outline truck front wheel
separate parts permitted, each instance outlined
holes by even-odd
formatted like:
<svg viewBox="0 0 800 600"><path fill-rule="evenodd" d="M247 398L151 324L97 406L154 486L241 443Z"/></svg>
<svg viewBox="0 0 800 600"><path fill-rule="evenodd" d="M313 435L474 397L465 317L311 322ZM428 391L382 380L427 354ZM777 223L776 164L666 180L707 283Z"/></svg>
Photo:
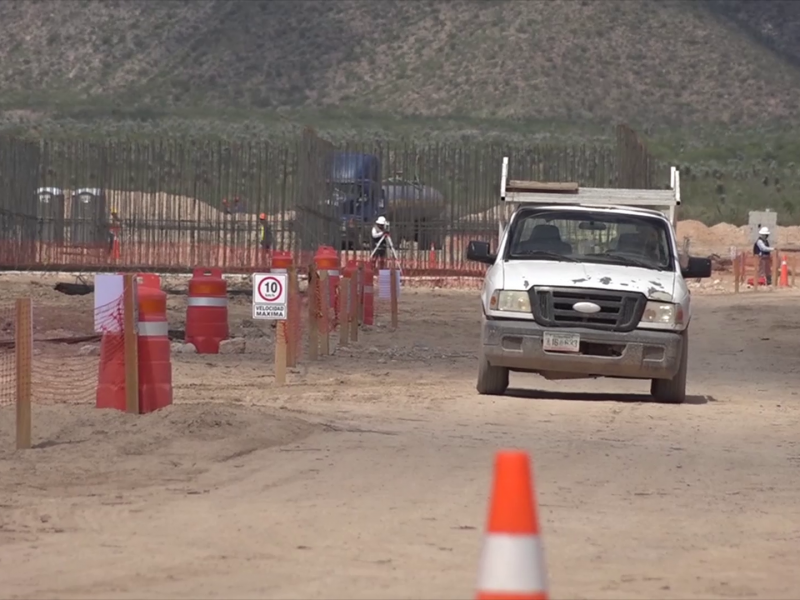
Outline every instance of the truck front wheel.
<svg viewBox="0 0 800 600"><path fill-rule="evenodd" d="M686 390L688 363L688 329L680 334L683 340L679 370L672 379L653 379L651 383L651 394L657 402L673 404L682 404L686 398Z"/></svg>
<svg viewBox="0 0 800 600"><path fill-rule="evenodd" d="M491 366L481 350L479 357L478 379L476 388L479 394L484 395L503 395L507 389L509 384L509 369L504 367L499 367Z"/></svg>

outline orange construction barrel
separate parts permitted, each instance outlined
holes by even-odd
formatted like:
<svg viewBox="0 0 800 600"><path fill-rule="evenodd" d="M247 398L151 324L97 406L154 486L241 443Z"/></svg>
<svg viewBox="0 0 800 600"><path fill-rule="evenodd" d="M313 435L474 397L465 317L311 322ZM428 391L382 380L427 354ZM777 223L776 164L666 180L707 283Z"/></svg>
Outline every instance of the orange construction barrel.
<svg viewBox="0 0 800 600"><path fill-rule="evenodd" d="M194 345L199 354L218 354L221 341L228 339L229 334L227 284L222 274L222 270L218 268L195 268L189 282L185 334L185 341Z"/></svg>
<svg viewBox="0 0 800 600"><path fill-rule="evenodd" d="M293 265L293 254L289 251L276 251L272 253L271 273L287 273L289 268Z"/></svg>
<svg viewBox="0 0 800 600"><path fill-rule="evenodd" d="M172 404L173 396L170 345L168 334L167 307L167 294L162 290L141 285L138 290L138 347L139 409L142 414L152 412Z"/></svg>

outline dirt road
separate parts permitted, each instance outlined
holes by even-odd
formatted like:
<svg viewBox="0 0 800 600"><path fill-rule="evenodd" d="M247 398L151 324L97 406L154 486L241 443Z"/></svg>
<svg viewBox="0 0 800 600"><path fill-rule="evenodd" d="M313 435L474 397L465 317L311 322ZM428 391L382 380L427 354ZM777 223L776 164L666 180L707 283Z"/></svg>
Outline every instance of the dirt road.
<svg viewBox="0 0 800 600"><path fill-rule="evenodd" d="M305 361L284 389L273 388L269 352L210 357L175 355L175 405L159 413L138 417L93 409L90 404L37 403L34 414L36 450L11 452L12 410L0 408L0 591L13 598L469 598L473 593L494 451L502 447L524 447L533 456L553 598L795 598L800 585L795 553L800 536L799 421L798 321L796 292L696 296L690 363L690 401L681 407L648 403L646 382L605 381L549 383L534 376L513 376L508 397L480 398L474 391L479 315L475 293L419 291L404 291L400 332L394 337L381 326L363 335L357 347L309 366ZM245 320L245 304L233 311Z"/></svg>

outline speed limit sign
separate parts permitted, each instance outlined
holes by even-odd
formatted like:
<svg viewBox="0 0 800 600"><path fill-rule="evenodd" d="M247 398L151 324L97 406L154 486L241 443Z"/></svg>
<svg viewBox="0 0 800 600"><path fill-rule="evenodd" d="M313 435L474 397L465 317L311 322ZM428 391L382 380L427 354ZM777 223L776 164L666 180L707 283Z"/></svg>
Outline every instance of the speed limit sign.
<svg viewBox="0 0 800 600"><path fill-rule="evenodd" d="M285 320L287 313L287 275L283 273L271 274L253 274L253 298L252 302L254 319L277 320Z"/></svg>

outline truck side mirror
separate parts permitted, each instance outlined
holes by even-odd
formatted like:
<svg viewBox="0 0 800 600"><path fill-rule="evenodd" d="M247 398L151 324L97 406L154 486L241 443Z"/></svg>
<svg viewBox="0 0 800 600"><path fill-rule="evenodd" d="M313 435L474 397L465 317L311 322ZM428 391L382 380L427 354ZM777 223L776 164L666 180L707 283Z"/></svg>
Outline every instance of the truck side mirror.
<svg viewBox="0 0 800 600"><path fill-rule="evenodd" d="M491 265L495 262L497 256L490 253L490 245L488 242L480 241L470 241L467 249L466 256L467 260L479 262Z"/></svg>
<svg viewBox="0 0 800 600"><path fill-rule="evenodd" d="M685 266L682 266L681 271L682 275L685 279L706 278L711 276L712 272L711 258L693 257L689 256Z"/></svg>

